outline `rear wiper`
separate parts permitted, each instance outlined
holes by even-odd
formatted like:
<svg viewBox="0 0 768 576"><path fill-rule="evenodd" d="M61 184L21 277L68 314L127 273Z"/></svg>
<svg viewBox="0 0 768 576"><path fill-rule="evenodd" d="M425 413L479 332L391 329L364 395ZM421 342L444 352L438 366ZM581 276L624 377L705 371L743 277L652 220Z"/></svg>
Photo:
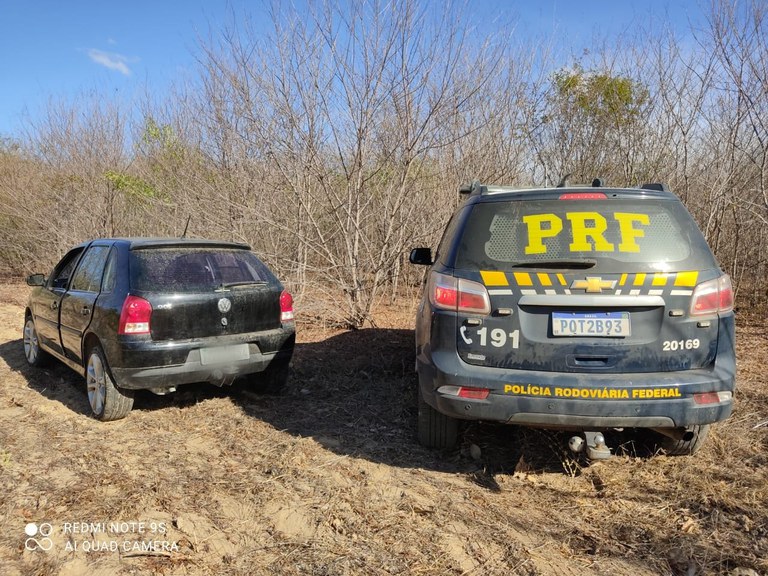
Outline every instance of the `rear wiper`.
<svg viewBox="0 0 768 576"><path fill-rule="evenodd" d="M594 267L596 265L597 261L593 259L560 259L558 260L521 262L513 264L513 267L520 268L536 268L559 269L586 269Z"/></svg>
<svg viewBox="0 0 768 576"><path fill-rule="evenodd" d="M235 282L221 283L218 288L220 290L234 287L245 286L263 286L268 284L268 282L261 280L248 280L244 281L239 281Z"/></svg>

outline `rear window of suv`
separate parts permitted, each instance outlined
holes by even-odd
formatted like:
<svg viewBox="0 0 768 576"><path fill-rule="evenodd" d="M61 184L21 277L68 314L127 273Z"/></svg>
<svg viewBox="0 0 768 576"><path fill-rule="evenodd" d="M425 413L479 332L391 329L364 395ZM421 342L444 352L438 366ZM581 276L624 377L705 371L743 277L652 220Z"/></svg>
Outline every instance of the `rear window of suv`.
<svg viewBox="0 0 768 576"><path fill-rule="evenodd" d="M587 267L605 272L650 271L668 271L712 268L717 265L693 219L680 202L672 201L622 199L599 200L542 200L483 202L476 204L467 220L455 257L455 267L459 269L493 269L504 270L519 267Z"/></svg>
<svg viewBox="0 0 768 576"><path fill-rule="evenodd" d="M131 251L131 287L139 291L195 292L213 290L221 286L244 285L273 282L274 278L263 263L251 252L244 250L185 248L150 248Z"/></svg>

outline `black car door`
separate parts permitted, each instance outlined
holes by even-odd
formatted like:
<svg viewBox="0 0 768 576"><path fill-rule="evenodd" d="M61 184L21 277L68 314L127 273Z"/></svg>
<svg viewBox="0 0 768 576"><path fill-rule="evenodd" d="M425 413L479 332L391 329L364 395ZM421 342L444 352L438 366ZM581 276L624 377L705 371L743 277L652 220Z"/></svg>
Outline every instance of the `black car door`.
<svg viewBox="0 0 768 576"><path fill-rule="evenodd" d="M32 304L32 311L35 318L36 330L42 346L56 353L63 354L59 330L59 323L60 303L70 282L71 277L84 248L80 246L68 252L56 266L44 286L37 292L35 300Z"/></svg>
<svg viewBox="0 0 768 576"><path fill-rule="evenodd" d="M64 295L61 301L60 324L61 340L66 357L82 365L82 338L91 321L95 304L98 297L105 265L110 249L110 245L91 245L81 259L71 281L69 289Z"/></svg>

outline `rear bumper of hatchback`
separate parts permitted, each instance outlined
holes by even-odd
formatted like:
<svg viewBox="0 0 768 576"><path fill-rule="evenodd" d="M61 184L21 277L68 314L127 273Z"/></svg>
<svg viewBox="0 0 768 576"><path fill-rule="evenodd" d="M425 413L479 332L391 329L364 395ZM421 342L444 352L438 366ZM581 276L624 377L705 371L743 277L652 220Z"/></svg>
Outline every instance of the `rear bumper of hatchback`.
<svg viewBox="0 0 768 576"><path fill-rule="evenodd" d="M126 340L112 342L107 351L111 371L118 386L127 389L150 389L158 391L192 383L207 382L218 384L230 382L237 377L263 371L275 364L287 364L292 356L295 340L295 333L292 326L258 333L233 335L202 339L179 341ZM222 363L207 364L202 361L201 348L215 348L248 344L248 358Z"/></svg>
<svg viewBox="0 0 768 576"><path fill-rule="evenodd" d="M735 375L735 357L725 349L710 368L673 372L625 373L609 374L587 373L565 373L525 370L514 370L468 365L461 360L455 350L441 350L418 354L417 366L423 399L440 412L453 418L559 428L591 429L630 427L643 428L674 428L713 423L726 419L732 410ZM460 387L484 388L490 391L485 399L458 397L457 392ZM697 403L693 395L708 394L709 398L698 398L708 403Z"/></svg>

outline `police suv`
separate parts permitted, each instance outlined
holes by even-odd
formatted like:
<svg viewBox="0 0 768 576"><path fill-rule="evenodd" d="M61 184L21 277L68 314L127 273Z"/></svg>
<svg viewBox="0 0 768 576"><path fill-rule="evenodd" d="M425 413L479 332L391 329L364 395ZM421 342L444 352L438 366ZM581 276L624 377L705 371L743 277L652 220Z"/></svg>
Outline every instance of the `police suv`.
<svg viewBox="0 0 768 576"><path fill-rule="evenodd" d="M474 184L461 190L470 197L452 216L433 259L430 248L413 249L410 262L432 266L417 314L416 350L419 391L418 437L423 446L448 449L456 445L460 420L477 420L582 431L586 442L572 437L572 449L586 448L592 459L610 455L601 431L616 428L647 428L658 432L661 446L671 455L692 454L704 443L710 424L728 418L732 409L735 373L733 293L730 277L720 269L700 230L680 200L662 184L648 184L632 189L607 188L598 179L590 186L522 190Z"/></svg>

